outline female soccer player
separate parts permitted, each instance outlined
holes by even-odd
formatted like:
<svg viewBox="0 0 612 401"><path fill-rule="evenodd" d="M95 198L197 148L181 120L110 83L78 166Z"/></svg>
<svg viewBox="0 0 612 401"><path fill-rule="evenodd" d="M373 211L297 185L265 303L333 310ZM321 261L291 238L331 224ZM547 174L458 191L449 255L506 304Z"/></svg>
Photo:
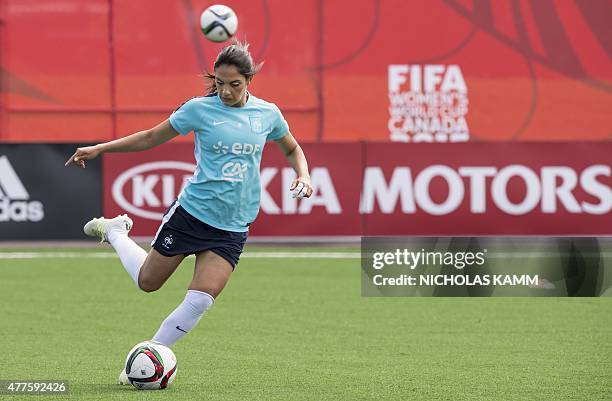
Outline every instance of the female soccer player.
<svg viewBox="0 0 612 401"><path fill-rule="evenodd" d="M91 219L84 227L85 234L99 237L115 249L124 267L139 288L147 292L155 291L162 286L186 256L196 254L195 271L184 300L163 322L152 339L170 347L193 328L223 289L238 261L247 237L248 227L258 214L260 199L260 162L265 141L275 140L298 176L289 189L295 198L310 197L313 190L305 157L277 106L253 96L247 89L253 77L262 67L254 64L246 43L234 42L219 53L214 64L214 73L206 76L211 82L206 96L193 98L182 105L165 121L153 128L112 141L93 146L78 148L65 164L85 167L85 160L92 159L105 152L129 152L150 149L176 137L194 132L196 167L194 174L164 216L148 253L127 236L133 221L124 214L111 219L99 218Z"/></svg>

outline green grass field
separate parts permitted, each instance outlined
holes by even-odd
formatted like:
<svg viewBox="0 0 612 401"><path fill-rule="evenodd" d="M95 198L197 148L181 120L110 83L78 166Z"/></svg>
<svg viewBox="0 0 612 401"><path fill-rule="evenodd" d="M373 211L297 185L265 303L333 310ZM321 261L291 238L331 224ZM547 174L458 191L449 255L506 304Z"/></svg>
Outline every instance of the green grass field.
<svg viewBox="0 0 612 401"><path fill-rule="evenodd" d="M110 250L103 247L82 251L83 258L4 259L0 250L0 349L3 362L0 380L69 380L70 396L47 396L42 399L100 400L165 399L180 400L515 400L612 400L612 298L361 298L359 259L244 258L240 263L227 288L196 329L173 347L179 362L177 378L169 390L148 392L114 384L127 352L135 343L151 337L167 314L182 300L193 270L193 259L187 259L162 290L150 294L138 292L116 258L88 258L87 253ZM4 396L4 400L38 399L32 396Z"/></svg>

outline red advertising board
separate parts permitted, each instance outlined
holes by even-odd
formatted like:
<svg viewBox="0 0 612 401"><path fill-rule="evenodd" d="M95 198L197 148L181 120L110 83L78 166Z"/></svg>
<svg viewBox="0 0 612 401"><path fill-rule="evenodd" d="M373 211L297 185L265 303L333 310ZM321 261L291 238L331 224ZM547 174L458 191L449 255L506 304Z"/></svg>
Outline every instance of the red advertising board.
<svg viewBox="0 0 612 401"><path fill-rule="evenodd" d="M310 199L298 201L292 198L288 189L295 174L280 151L268 149L262 160L262 179L266 174L271 176L270 181L262 180L262 199L260 213L251 230L251 235L278 236L340 235L344 236L359 235L363 223L359 211L360 184L363 161L362 144L358 143L346 144L336 143L334 144L306 144L302 146L308 159L314 191Z"/></svg>
<svg viewBox="0 0 612 401"><path fill-rule="evenodd" d="M362 211L365 215L364 232L370 235L528 235L612 234L612 190L611 165L612 143L481 143L436 145L419 144L407 145L369 144L366 148L366 161L362 193Z"/></svg>
<svg viewBox="0 0 612 401"><path fill-rule="evenodd" d="M261 211L251 230L252 236L444 235L612 235L612 209L611 142L547 143L481 143L454 144L391 144L387 143L307 144L303 146L308 157L315 191L312 198L298 201L291 198L288 189L294 175L282 154L271 144L264 154L261 172ZM111 215L127 212L135 221L133 234L137 236L153 236L164 212L194 169L193 145L180 143L166 145L147 152L124 154L108 154L104 156L104 214Z"/></svg>

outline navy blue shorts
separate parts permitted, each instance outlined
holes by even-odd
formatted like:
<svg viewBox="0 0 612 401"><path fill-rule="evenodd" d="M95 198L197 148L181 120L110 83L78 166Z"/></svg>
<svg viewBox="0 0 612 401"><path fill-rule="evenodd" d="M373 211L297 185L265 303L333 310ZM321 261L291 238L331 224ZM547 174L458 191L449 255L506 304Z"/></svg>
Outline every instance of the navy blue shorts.
<svg viewBox="0 0 612 401"><path fill-rule="evenodd" d="M164 215L161 225L151 245L156 251L165 256L173 256L182 254L186 256L209 250L226 259L234 269L238 262L248 235L248 232L235 232L222 230L209 225L192 216L175 201Z"/></svg>

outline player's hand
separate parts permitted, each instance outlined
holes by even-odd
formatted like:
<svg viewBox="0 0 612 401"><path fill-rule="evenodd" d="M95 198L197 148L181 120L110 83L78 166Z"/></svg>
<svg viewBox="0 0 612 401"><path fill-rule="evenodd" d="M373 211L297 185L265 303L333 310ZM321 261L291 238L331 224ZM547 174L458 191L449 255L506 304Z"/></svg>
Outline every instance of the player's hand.
<svg viewBox="0 0 612 401"><path fill-rule="evenodd" d="M65 164L66 167L72 164L85 168L85 160L93 159L99 155L100 151L97 146L89 146L87 147L77 148L74 154L69 158Z"/></svg>
<svg viewBox="0 0 612 401"><path fill-rule="evenodd" d="M292 191L292 197L298 199L305 198L303 197L309 198L313 192L313 188L311 182L310 177L299 177L293 181L289 190Z"/></svg>

